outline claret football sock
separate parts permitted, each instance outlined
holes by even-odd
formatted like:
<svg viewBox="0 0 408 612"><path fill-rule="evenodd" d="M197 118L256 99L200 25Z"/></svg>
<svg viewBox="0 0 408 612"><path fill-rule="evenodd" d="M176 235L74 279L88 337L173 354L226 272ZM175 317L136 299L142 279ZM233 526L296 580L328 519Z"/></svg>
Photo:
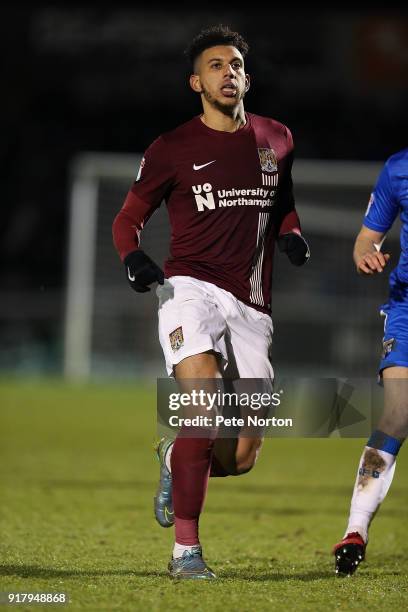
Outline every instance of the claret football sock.
<svg viewBox="0 0 408 612"><path fill-rule="evenodd" d="M207 488L214 440L207 438L176 437L171 455L171 462L173 489L173 501L175 521L175 539L178 544L192 546L199 544L198 533L198 527L199 517L203 506Z"/></svg>
<svg viewBox="0 0 408 612"><path fill-rule="evenodd" d="M375 431L370 438L360 460L359 467L355 483L351 504L349 520L345 535L358 531L366 543L368 538L368 528L375 513L387 494L395 472L396 456L401 445L400 441L379 431Z"/></svg>

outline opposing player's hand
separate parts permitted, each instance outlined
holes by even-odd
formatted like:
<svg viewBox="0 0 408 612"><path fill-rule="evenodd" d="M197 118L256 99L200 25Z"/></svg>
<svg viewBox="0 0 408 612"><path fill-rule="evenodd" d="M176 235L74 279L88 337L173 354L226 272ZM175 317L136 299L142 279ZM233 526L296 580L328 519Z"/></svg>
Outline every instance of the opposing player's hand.
<svg viewBox="0 0 408 612"><path fill-rule="evenodd" d="M379 251L369 252L360 257L357 263L357 269L358 273L363 274L368 274L381 273L388 262L390 258L390 254L386 253L383 253Z"/></svg>
<svg viewBox="0 0 408 612"><path fill-rule="evenodd" d="M152 259L141 250L136 250L127 255L124 261L125 268L128 281L133 290L141 293L150 291L149 285L157 281L161 286L164 282L164 272L154 263Z"/></svg>
<svg viewBox="0 0 408 612"><path fill-rule="evenodd" d="M290 261L293 265L300 266L306 263L310 257L310 251L308 243L303 237L303 236L294 232L290 232L279 236L277 242L279 250L286 253Z"/></svg>

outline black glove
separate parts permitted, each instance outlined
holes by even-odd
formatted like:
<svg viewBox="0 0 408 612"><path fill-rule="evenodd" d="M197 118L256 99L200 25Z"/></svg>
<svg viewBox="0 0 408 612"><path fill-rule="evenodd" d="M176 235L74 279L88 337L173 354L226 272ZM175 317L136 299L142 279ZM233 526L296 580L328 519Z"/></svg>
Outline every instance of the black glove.
<svg viewBox="0 0 408 612"><path fill-rule="evenodd" d="M125 257L124 262L128 281L133 290L141 293L150 291L149 285L156 281L163 286L164 280L164 273L152 260L152 259L141 250L137 250L130 253Z"/></svg>
<svg viewBox="0 0 408 612"><path fill-rule="evenodd" d="M277 239L277 242L279 250L287 254L290 261L293 265L300 266L307 262L310 257L310 250L307 242L300 234L292 232L284 234Z"/></svg>

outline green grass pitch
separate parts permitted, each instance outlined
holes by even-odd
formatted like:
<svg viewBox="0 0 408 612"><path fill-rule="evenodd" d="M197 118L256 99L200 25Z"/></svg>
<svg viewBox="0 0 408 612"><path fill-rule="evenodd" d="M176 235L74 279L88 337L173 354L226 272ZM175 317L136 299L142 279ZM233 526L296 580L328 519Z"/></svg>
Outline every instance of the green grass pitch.
<svg viewBox="0 0 408 612"><path fill-rule="evenodd" d="M17 379L0 382L1 488L0 591L43 592L66 592L71 600L67 609L150 611L161 610L233 611L260 610L400 610L408 608L408 555L407 551L408 449L402 448L392 488L373 524L366 561L352 578L341 579L334 577L331 546L343 535L356 466L364 440L267 439L254 471L244 476L211 480L200 530L207 560L219 577L215 583L172 583L165 574L172 546L172 529L162 530L153 519L152 502L159 468L152 449L155 438L155 389L128 384L68 386L58 381L21 381Z"/></svg>

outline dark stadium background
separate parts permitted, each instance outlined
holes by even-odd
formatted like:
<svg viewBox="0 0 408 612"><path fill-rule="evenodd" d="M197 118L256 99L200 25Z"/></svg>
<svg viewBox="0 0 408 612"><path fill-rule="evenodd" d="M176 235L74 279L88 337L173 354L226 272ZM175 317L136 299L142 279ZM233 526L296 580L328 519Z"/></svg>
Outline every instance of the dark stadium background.
<svg viewBox="0 0 408 612"><path fill-rule="evenodd" d="M408 454L402 449L392 487L372 526L367 560L354 580L335 580L332 547L344 532L356 469L371 421L360 417L364 407L378 407L368 383L374 383L381 343L381 322L377 307L386 294L388 274L364 280L355 274L350 251L370 192L367 182L357 183L366 162L379 166L393 152L407 146L408 15L384 2L382 7L316 9L309 3L229 3L189 2L202 11L155 3L39 2L2 4L0 22L1 80L0 361L0 487L1 493L0 592L66 593L74 610L185 610L186 604L198 610L407 610L408 556L406 550L408 494L407 482ZM90 323L95 377L76 384L64 377L64 321L67 299L69 226L73 163L85 152L138 156L158 135L200 113L200 104L187 85L188 68L181 53L187 43L202 27L221 22L241 31L252 45L246 64L253 83L245 104L248 111L274 117L290 126L296 145L296 159L306 177L316 160L321 177L330 179L321 189L297 182L295 191L305 230L311 233L312 260L299 270L278 253L275 287L273 362L278 378L287 371L298 379L284 380L294 418L313 436L292 437L290 429L265 440L256 468L243 477L211 479L200 530L207 560L220 579L216 586L198 584L176 586L165 576L174 532L160 529L154 520L152 499L157 488L158 466L153 448L156 437L156 378L166 375L156 330L157 309L154 294L136 295L130 290L112 244L110 224L125 195L128 178L101 180L97 225L96 304ZM164 247L163 234L153 229L161 208L144 231L146 250ZM354 160L343 173L343 185L329 186L334 160ZM81 374L88 369L74 354L71 364ZM397 257L398 239L389 237L386 242ZM84 330L74 317L76 341ZM349 379L362 376L362 388ZM333 375L338 379L322 381L319 377Z"/></svg>
<svg viewBox="0 0 408 612"><path fill-rule="evenodd" d="M109 7L40 3L24 8L11 5L4 7L0 26L3 68L1 104L2 192L0 235L0 368L10 371L61 371L62 335L66 277L69 166L73 158L82 151L141 152L161 133L187 120L200 110L199 102L187 86L188 69L182 54L185 45L202 27L221 22L241 31L251 44L246 66L254 79L246 104L246 110L275 117L289 126L294 134L297 158L380 161L407 145L408 15L390 8L353 10L276 9L261 4L256 11L235 9L194 12L173 8L153 10L117 3Z"/></svg>

